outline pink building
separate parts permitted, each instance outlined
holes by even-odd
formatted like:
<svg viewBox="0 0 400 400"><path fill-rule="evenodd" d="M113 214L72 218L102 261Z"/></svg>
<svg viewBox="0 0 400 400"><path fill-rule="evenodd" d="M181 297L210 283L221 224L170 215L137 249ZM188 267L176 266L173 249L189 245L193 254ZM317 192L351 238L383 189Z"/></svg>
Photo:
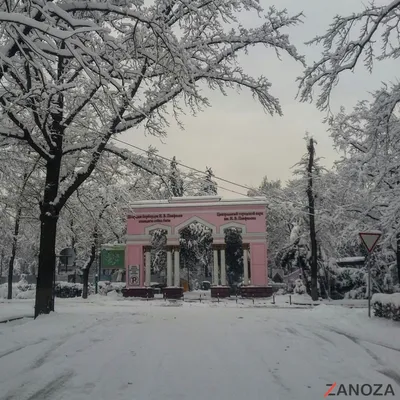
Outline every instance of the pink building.
<svg viewBox="0 0 400 400"><path fill-rule="evenodd" d="M128 215L125 257L127 286L126 296L142 296L150 286L151 270L150 266L151 232L156 229L164 229L167 233L167 282L166 295L179 297L181 292L180 283L179 247L180 231L193 222L198 222L208 227L212 232L214 257L212 294L222 297L229 293L226 277L225 250L225 229L233 227L240 229L242 234L244 257L244 287L241 295L262 296L271 295L268 287L266 229L266 199L261 197L238 199L223 199L217 196L172 198L168 200L136 202L132 204L132 212Z"/></svg>

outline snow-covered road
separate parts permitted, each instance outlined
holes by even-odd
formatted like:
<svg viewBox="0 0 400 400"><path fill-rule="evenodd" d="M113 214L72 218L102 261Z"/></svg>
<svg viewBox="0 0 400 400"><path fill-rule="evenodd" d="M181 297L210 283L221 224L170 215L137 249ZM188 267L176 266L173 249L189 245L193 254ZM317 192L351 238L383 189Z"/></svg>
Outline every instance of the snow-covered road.
<svg viewBox="0 0 400 400"><path fill-rule="evenodd" d="M323 399L329 383L375 384L392 385L396 399L400 398L400 324L375 318L369 320L364 309L348 309L323 305L310 309L271 309L227 307L223 305L197 304L147 304L143 302L118 302L90 303L77 300L58 301L56 313L33 320L26 319L0 325L0 400L33 400L93 400L203 400L207 399L226 400L303 400ZM2 303L0 307L8 307L13 305Z"/></svg>

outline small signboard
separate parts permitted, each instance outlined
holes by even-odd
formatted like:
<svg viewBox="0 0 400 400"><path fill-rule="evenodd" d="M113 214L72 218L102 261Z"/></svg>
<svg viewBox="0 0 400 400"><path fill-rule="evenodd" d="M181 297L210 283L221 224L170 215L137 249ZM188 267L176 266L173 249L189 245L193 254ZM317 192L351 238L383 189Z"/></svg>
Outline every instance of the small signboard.
<svg viewBox="0 0 400 400"><path fill-rule="evenodd" d="M139 286L140 284L140 270L139 265L129 265L128 268L128 281L130 286Z"/></svg>
<svg viewBox="0 0 400 400"><path fill-rule="evenodd" d="M382 234L380 231L371 231L367 232L360 232L359 234L362 241L367 250L370 254L368 258L367 264L368 268L368 291L367 289L368 295L368 316L371 317L371 267L370 262L371 254L380 238Z"/></svg>
<svg viewBox="0 0 400 400"><path fill-rule="evenodd" d="M359 234L362 241L368 252L371 253L374 249L382 234L380 231L372 231L370 232L360 232Z"/></svg>
<svg viewBox="0 0 400 400"><path fill-rule="evenodd" d="M103 247L101 251L101 269L125 269L125 248L121 246L116 247Z"/></svg>

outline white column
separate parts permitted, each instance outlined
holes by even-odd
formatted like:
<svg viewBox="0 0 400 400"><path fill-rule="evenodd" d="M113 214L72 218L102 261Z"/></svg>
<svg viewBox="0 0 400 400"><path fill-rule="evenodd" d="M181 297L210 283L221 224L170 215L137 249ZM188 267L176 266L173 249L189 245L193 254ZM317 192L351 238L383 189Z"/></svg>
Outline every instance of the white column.
<svg viewBox="0 0 400 400"><path fill-rule="evenodd" d="M174 286L176 287L180 287L180 266L179 249L175 249L174 254Z"/></svg>
<svg viewBox="0 0 400 400"><path fill-rule="evenodd" d="M215 249L213 251L213 267L214 265L213 272L213 285L218 285L219 283L218 274L219 270L218 265L218 251L219 250Z"/></svg>
<svg viewBox="0 0 400 400"><path fill-rule="evenodd" d="M151 280L151 254L149 249L147 248L146 247L145 258L145 286L148 287L150 286Z"/></svg>
<svg viewBox="0 0 400 400"><path fill-rule="evenodd" d="M226 285L226 267L225 252L225 248L222 248L221 251L221 285L224 286Z"/></svg>
<svg viewBox="0 0 400 400"><path fill-rule="evenodd" d="M168 249L167 252L167 287L171 287L173 282L173 271L172 266L173 268L172 259L172 253L170 249Z"/></svg>
<svg viewBox="0 0 400 400"><path fill-rule="evenodd" d="M249 278L248 269L248 250L249 249L245 248L243 250L243 254L244 272L244 285L248 285Z"/></svg>

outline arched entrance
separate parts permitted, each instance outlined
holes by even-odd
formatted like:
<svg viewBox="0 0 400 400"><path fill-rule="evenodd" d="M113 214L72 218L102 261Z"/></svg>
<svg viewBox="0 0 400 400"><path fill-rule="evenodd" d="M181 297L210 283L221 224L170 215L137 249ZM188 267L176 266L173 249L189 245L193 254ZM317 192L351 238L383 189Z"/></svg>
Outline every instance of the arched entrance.
<svg viewBox="0 0 400 400"><path fill-rule="evenodd" d="M201 287L201 283L206 280L209 275L213 254L212 250L213 236L212 228L211 228L198 221L190 222L189 224L179 230L180 238L180 266L182 274L184 291L189 291L198 289Z"/></svg>
<svg viewBox="0 0 400 400"><path fill-rule="evenodd" d="M150 286L151 278L151 232L158 228L166 231L166 261L167 287L164 292L168 295L175 296L181 295L182 291L181 282L180 253L181 247L180 234L183 229L191 224L200 224L208 228L212 236L213 263L212 268L212 295L224 296L229 294L227 277L225 233L228 228L240 231L242 243L243 261L243 285L240 292L244 296L263 296L271 295L271 290L268 286L266 232L266 225L265 214L266 202L265 198L259 197L240 199L223 199L218 196L173 198L169 200L136 202L132 204L133 213L128 214L125 259L127 275L127 287L126 294L130 296L142 296Z"/></svg>

